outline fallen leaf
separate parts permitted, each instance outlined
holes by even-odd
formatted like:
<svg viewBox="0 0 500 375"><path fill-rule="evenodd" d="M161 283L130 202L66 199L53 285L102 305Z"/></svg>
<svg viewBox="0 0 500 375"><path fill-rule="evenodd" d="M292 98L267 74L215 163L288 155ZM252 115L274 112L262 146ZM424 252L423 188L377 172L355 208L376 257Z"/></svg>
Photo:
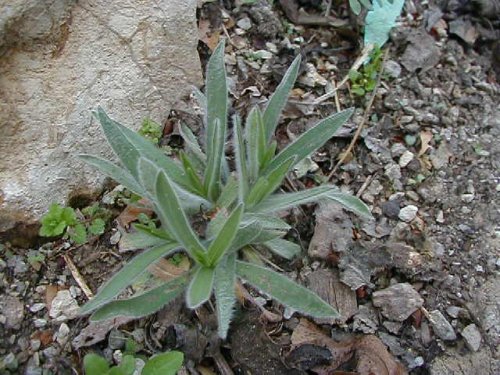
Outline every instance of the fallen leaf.
<svg viewBox="0 0 500 375"><path fill-rule="evenodd" d="M54 334L52 330L48 329L49 330L39 331L35 332L31 337L33 339L39 340L42 346L42 347L46 347L52 343Z"/></svg>
<svg viewBox="0 0 500 375"><path fill-rule="evenodd" d="M407 375L407 369L392 356L379 338L373 335L353 336L341 342L336 341L331 338L315 325L306 319L301 319L298 325L293 332L291 338L292 347L286 358L288 364L293 367L298 368L304 371L311 370L320 375L335 374L349 374L349 372L333 372L339 367L348 363L354 355L355 361L348 370L356 370L358 375ZM325 363L328 358L330 363Z"/></svg>
<svg viewBox="0 0 500 375"><path fill-rule="evenodd" d="M431 131L425 130L426 131L421 131L419 135L420 137L421 144L421 148L419 152L418 153L418 157L422 156L429 148L430 147L430 143L433 137L433 135Z"/></svg>
<svg viewBox="0 0 500 375"><path fill-rule="evenodd" d="M199 33L199 38L202 42L208 46L211 51L215 49L219 42L220 36L219 32L213 31L211 28L211 24L210 20L206 19L199 19L199 25L198 29Z"/></svg>
<svg viewBox="0 0 500 375"><path fill-rule="evenodd" d="M47 310L51 311L50 310L51 306L53 300L57 294L59 290L60 290L58 285L47 285L45 291L45 303L46 301Z"/></svg>
<svg viewBox="0 0 500 375"><path fill-rule="evenodd" d="M316 318L315 322L319 324L325 324L344 323L354 315L358 310L357 305L356 292L352 290L346 285L339 280L338 270L326 269L319 269L307 275L307 286L314 292L338 311L341 317L337 318Z"/></svg>
<svg viewBox="0 0 500 375"><path fill-rule="evenodd" d="M368 335L362 337L356 344L356 352L355 357L357 361L356 369L359 375L371 375L375 374L380 375L405 375L407 372L403 365L395 360L393 356L388 351L385 345L375 335Z"/></svg>
<svg viewBox="0 0 500 375"><path fill-rule="evenodd" d="M117 318L109 319L97 322L90 322L86 327L82 329L79 335L73 339L72 343L73 347L77 350L83 347L91 346L104 340L109 332L114 328L116 328L133 320L135 318L127 317L119 317Z"/></svg>
<svg viewBox="0 0 500 375"><path fill-rule="evenodd" d="M148 204L148 200L142 199L138 201L138 205L128 205L120 214L116 219L119 225L124 228L128 228L130 224L138 219L139 214L143 213L149 216L153 214L153 210L144 206Z"/></svg>

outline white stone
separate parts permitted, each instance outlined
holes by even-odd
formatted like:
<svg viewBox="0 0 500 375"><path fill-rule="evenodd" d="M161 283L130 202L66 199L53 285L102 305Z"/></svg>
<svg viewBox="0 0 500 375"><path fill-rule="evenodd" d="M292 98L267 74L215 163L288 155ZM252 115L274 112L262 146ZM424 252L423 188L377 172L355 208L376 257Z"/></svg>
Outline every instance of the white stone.
<svg viewBox="0 0 500 375"><path fill-rule="evenodd" d="M237 21L237 23L236 23L238 27L244 30L248 30L252 27L252 23L250 19L247 17L245 17Z"/></svg>
<svg viewBox="0 0 500 375"><path fill-rule="evenodd" d="M29 310L34 313L40 311L45 308L45 303L36 303L31 306L30 306Z"/></svg>
<svg viewBox="0 0 500 375"><path fill-rule="evenodd" d="M398 216L400 220L404 221L405 222L411 222L416 216L418 211L418 207L413 205L410 205L403 207L400 211Z"/></svg>
<svg viewBox="0 0 500 375"><path fill-rule="evenodd" d="M38 220L52 202L64 203L70 194L89 194L101 188L104 176L93 168L85 165L75 155L88 152L108 159L113 155L91 111L100 105L115 119L136 130L146 116L160 123L166 119L173 104L179 97L191 91L190 85L201 84L201 70L197 51L196 0L127 0L118 2L103 0L52 0L49 6L44 0L0 0L0 232L10 229L18 222L33 222Z"/></svg>
<svg viewBox="0 0 500 375"><path fill-rule="evenodd" d="M62 323L59 328L56 334L55 335L55 339L60 345L64 345L67 341L69 336L70 330L67 324L66 323Z"/></svg>
<svg viewBox="0 0 500 375"><path fill-rule="evenodd" d="M414 154L411 152L407 150L401 156L399 160L399 166L402 168L406 167L413 159L414 158Z"/></svg>
<svg viewBox="0 0 500 375"><path fill-rule="evenodd" d="M49 313L49 316L54 319L63 316L67 319L71 319L77 316L79 307L77 301L73 298L68 290L60 290L57 294L52 301Z"/></svg>

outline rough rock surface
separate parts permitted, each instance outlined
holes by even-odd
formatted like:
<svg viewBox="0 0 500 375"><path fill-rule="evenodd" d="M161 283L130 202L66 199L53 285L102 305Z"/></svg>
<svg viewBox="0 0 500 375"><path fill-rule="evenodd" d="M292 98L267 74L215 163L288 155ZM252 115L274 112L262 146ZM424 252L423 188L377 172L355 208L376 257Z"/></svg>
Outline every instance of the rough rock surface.
<svg viewBox="0 0 500 375"><path fill-rule="evenodd" d="M89 153L109 157L111 153L90 111L101 104L111 116L129 126L138 127L143 118L148 117L160 122L165 120L173 103L182 95L189 92L190 84L201 83L200 63L196 49L197 41L195 10L196 0L150 0L115 2L100 0L55 0L47 7L45 1L28 0L0 1L0 132L0 232L10 229L16 222L37 220L52 202L64 202L70 193L83 194L95 190L102 184L104 177L92 168L84 166L75 156L80 153Z"/></svg>
<svg viewBox="0 0 500 375"><path fill-rule="evenodd" d="M415 289L409 283L400 283L391 286L383 290L379 291L373 293L373 305L382 309L382 314L388 318L397 321L403 321L409 317L414 312L421 307L424 301L423 300Z"/></svg>

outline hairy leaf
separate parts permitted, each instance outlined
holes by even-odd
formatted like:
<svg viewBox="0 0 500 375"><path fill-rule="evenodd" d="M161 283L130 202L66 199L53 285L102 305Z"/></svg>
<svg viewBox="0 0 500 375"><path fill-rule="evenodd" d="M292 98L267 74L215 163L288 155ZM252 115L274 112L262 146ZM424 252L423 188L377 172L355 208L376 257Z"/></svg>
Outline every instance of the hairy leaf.
<svg viewBox="0 0 500 375"><path fill-rule="evenodd" d="M104 159L90 155L79 155L79 157L87 163L95 167L108 176L134 193L141 196L145 195L144 189L140 186L131 174L124 169Z"/></svg>
<svg viewBox="0 0 500 375"><path fill-rule="evenodd" d="M258 178L262 160L263 160L266 152L266 142L264 126L262 113L256 105L249 113L246 121L245 134L246 143L248 173L250 181L254 181Z"/></svg>
<svg viewBox="0 0 500 375"><path fill-rule="evenodd" d="M225 339L229 328L233 313L233 308L236 300L235 291L235 274L236 254L231 254L224 258L218 265L215 271L214 286L214 291L216 299L216 303L218 324L218 334L220 338Z"/></svg>
<svg viewBox="0 0 500 375"><path fill-rule="evenodd" d="M194 309L198 307L207 301L211 296L214 279L215 269L207 267L200 266L194 274L188 287L186 295L186 304L190 309Z"/></svg>
<svg viewBox="0 0 500 375"><path fill-rule="evenodd" d="M366 204L358 198L352 195L338 192L331 192L326 195L327 198L339 203L344 207L349 210L363 217L368 218L372 218L371 212Z"/></svg>
<svg viewBox="0 0 500 375"><path fill-rule="evenodd" d="M270 250L274 253L286 259L291 259L300 254L301 250L300 246L292 242L283 239L278 238L263 243Z"/></svg>
<svg viewBox="0 0 500 375"><path fill-rule="evenodd" d="M170 243L147 250L138 255L131 260L107 282L100 288L98 294L80 308L79 313L83 315L92 311L114 298L127 287L140 275L145 271L148 266L163 257L179 249L179 245L175 243Z"/></svg>
<svg viewBox="0 0 500 375"><path fill-rule="evenodd" d="M149 160L159 168L169 175L174 182L178 183L186 188L189 188L189 181L179 165L171 159L167 157L156 147L150 142L140 135L115 121L109 118L102 108L99 107L95 113L96 117L100 120L103 129L107 139L113 149L124 165L135 178L138 179L138 160L141 156Z"/></svg>
<svg viewBox="0 0 500 375"><path fill-rule="evenodd" d="M266 268L237 260L236 265L236 271L237 275L283 304L302 313L316 317L339 317L338 312L330 305L324 301L313 292L298 284L292 281L283 275Z"/></svg>
<svg viewBox="0 0 500 375"><path fill-rule="evenodd" d="M212 266L216 265L230 247L237 233L242 216L244 207L243 204L240 203L227 219L225 223L221 229L218 233L216 237L209 246L207 256L209 265Z"/></svg>
<svg viewBox="0 0 500 375"><path fill-rule="evenodd" d="M159 237L145 231L140 230L130 233L122 233L119 244L120 250L122 252L130 251L140 249L147 249L149 248L167 244L172 242L172 240Z"/></svg>
<svg viewBox="0 0 500 375"><path fill-rule="evenodd" d="M193 259L202 264L206 264L206 252L198 237L193 231L179 201L178 196L165 173L161 172L157 175L156 184L156 196L158 200L158 207L162 218L166 221L165 225L174 236L177 241L183 246Z"/></svg>
<svg viewBox="0 0 500 375"><path fill-rule="evenodd" d="M263 121L265 129L265 138L268 143L274 134L280 115L287 101L290 92L297 78L301 61L301 57L299 54L288 69L279 85L269 101L263 115Z"/></svg>
<svg viewBox="0 0 500 375"><path fill-rule="evenodd" d="M222 127L221 121L215 118L213 126L213 137L206 142L211 145L210 150L211 150L208 154L208 158L204 182L205 191L207 191L208 197L215 202L219 195L221 188L221 171L224 155L225 132Z"/></svg>
<svg viewBox="0 0 500 375"><path fill-rule="evenodd" d="M221 41L215 49L207 64L206 82L207 122L206 142L207 154L208 160L213 156L214 150L212 150L212 141L216 135L215 124L218 119L221 128L220 137L225 140L227 124L227 117L228 95L226 75L224 60L224 41Z"/></svg>
<svg viewBox="0 0 500 375"><path fill-rule="evenodd" d="M222 189L221 193L215 205L219 208L227 208L231 206L238 198L239 186L239 182L232 176L230 176L227 181L225 185Z"/></svg>
<svg viewBox="0 0 500 375"><path fill-rule="evenodd" d="M280 187L286 175L289 171L292 164L294 163L295 157L292 157L282 163L272 170L271 170L264 176L260 177L250 191L246 200L247 207L252 207L259 203Z"/></svg>
<svg viewBox="0 0 500 375"><path fill-rule="evenodd" d="M297 192L276 194L269 197L256 206L250 209L250 211L263 214L264 213L271 213L283 210L303 204L314 202L325 198L327 193L334 192L338 192L338 187L325 185Z"/></svg>
<svg viewBox="0 0 500 375"><path fill-rule="evenodd" d="M238 183L239 187L238 192L240 202L244 202L245 197L248 193L248 182L249 184L247 166L246 149L243 138L243 134L241 124L241 120L239 116L233 116L234 129L233 142L235 154L236 169L238 177Z"/></svg>
<svg viewBox="0 0 500 375"><path fill-rule="evenodd" d="M325 144L353 113L353 109L348 109L335 114L323 120L300 136L294 142L290 144L277 155L270 163L264 173L275 168L282 163L292 157L296 157L294 164L295 165Z"/></svg>
<svg viewBox="0 0 500 375"><path fill-rule="evenodd" d="M159 286L139 295L126 299L114 301L110 302L96 310L89 320L94 321L99 321L120 316L126 316L138 318L154 313L171 301L181 295L187 284L187 276L183 275Z"/></svg>
<svg viewBox="0 0 500 375"><path fill-rule="evenodd" d="M189 127L181 123L179 127L179 132L185 143L184 146L185 149L195 160L196 167L198 172L202 172L206 165L206 156L201 149L201 148L196 137L193 133Z"/></svg>

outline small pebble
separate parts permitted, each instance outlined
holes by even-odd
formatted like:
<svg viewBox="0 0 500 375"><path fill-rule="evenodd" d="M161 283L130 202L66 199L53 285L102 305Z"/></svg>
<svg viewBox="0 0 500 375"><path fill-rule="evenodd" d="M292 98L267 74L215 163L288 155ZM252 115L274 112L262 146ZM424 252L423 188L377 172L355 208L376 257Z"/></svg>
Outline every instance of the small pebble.
<svg viewBox="0 0 500 375"><path fill-rule="evenodd" d="M252 27L252 24L250 18L246 17L243 18L237 21L237 26L242 29L247 31L248 30Z"/></svg>
<svg viewBox="0 0 500 375"><path fill-rule="evenodd" d="M35 319L33 322L35 327L38 328L42 328L46 326L47 324L47 320L45 319Z"/></svg>
<svg viewBox="0 0 500 375"><path fill-rule="evenodd" d="M408 146L412 146L415 145L416 141L417 141L417 137L414 135L407 134L404 138L405 142Z"/></svg>
<svg viewBox="0 0 500 375"><path fill-rule="evenodd" d="M401 156L399 160L399 166L402 168L406 167L413 159L414 158L414 154L411 152L407 150Z"/></svg>
<svg viewBox="0 0 500 375"><path fill-rule="evenodd" d="M109 241L111 245L115 245L119 243L121 236L121 232L117 230L111 236L109 240Z"/></svg>
<svg viewBox="0 0 500 375"><path fill-rule="evenodd" d="M418 211L418 207L413 205L410 205L403 207L400 211L398 216L401 221L407 222L407 223L412 221L416 216Z"/></svg>
<svg viewBox="0 0 500 375"><path fill-rule="evenodd" d="M11 351L8 355L3 358L3 366L9 370L13 371L17 369L19 364L18 365L18 361L14 354Z"/></svg>
<svg viewBox="0 0 500 375"><path fill-rule="evenodd" d="M400 65L400 64L393 60L387 60L384 66L384 72L388 74L389 77L394 78L398 78L401 74L402 69Z"/></svg>
<svg viewBox="0 0 500 375"><path fill-rule="evenodd" d="M448 341L452 341L457 339L456 335L452 326L444 316L439 310L435 310L429 313L429 319L433 328L434 333L443 340Z"/></svg>
<svg viewBox="0 0 500 375"><path fill-rule="evenodd" d="M476 325L475 324L471 324L466 327L465 327L461 333L461 334L464 339L467 346L470 350L475 352L479 350L481 344L482 338L480 333Z"/></svg>
<svg viewBox="0 0 500 375"><path fill-rule="evenodd" d="M45 303L35 303L28 309L32 312L35 313L40 311L45 308Z"/></svg>

